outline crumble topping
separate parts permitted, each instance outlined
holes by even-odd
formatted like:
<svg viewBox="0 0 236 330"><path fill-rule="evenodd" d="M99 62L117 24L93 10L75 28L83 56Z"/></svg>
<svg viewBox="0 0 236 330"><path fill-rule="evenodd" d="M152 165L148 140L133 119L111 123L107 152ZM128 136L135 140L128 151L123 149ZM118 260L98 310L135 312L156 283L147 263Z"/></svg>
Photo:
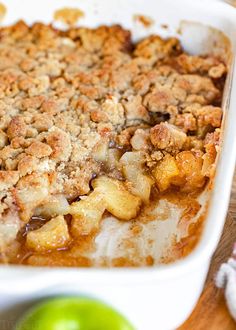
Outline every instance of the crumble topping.
<svg viewBox="0 0 236 330"><path fill-rule="evenodd" d="M54 19L58 21L60 21L68 25L68 26L72 26L75 25L80 18L84 17L84 13L80 10L76 8L61 8L63 9L58 9L54 14Z"/></svg>
<svg viewBox="0 0 236 330"><path fill-rule="evenodd" d="M140 23L145 27L148 28L154 24L154 20L151 17L143 15L137 14L133 16L134 21L136 21Z"/></svg>
<svg viewBox="0 0 236 330"><path fill-rule="evenodd" d="M130 32L117 25L111 26L101 26L95 29L83 28L71 28L63 32L38 22L29 28L22 20L14 25L0 29L0 200L1 227L14 218L10 242L16 238L17 231L25 227L35 215L44 217L43 205L50 207L51 201L63 197L65 209L47 213L47 223L29 236L28 248L38 252L50 251L50 244L45 246L42 242L50 229L58 235L57 223L66 231L51 247L66 247L72 238L89 234L95 228L99 228L99 221L105 210L124 220L135 218L139 212L154 196L173 188L185 193L200 192L214 173L216 155L218 150L222 113L221 102L226 66L220 59L212 56L192 56L184 53L178 40L174 38L164 40L155 35L146 38L136 44L132 44ZM6 234L6 240L2 240L0 247L6 255L9 242ZM120 202L120 212L113 204L116 197ZM73 217L72 225L63 218L69 214ZM129 200L137 209L131 209L125 203ZM125 200L118 192L124 191L127 195ZM84 218L91 219L89 225L84 223ZM132 215L126 219L124 210ZM105 207L100 210L101 198ZM97 210L90 207L93 203ZM68 202L72 205L69 211Z"/></svg>
<svg viewBox="0 0 236 330"><path fill-rule="evenodd" d="M7 9L4 4L0 3L0 20L1 22L4 18L7 12Z"/></svg>

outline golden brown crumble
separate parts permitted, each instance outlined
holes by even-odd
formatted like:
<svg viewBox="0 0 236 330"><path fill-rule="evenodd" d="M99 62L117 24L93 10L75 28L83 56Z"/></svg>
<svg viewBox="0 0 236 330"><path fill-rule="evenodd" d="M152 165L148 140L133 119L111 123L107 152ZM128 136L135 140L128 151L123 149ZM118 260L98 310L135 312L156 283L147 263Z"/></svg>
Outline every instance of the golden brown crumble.
<svg viewBox="0 0 236 330"><path fill-rule="evenodd" d="M147 28L153 25L154 24L154 20L151 17L143 15L137 14L133 16L134 21L136 21L140 23L145 27Z"/></svg>
<svg viewBox="0 0 236 330"><path fill-rule="evenodd" d="M2 21L5 16L7 12L7 9L3 3L0 3L0 21Z"/></svg>
<svg viewBox="0 0 236 330"><path fill-rule="evenodd" d="M1 229L6 239L1 243L2 261L7 256L10 262L35 264L68 265L92 265L86 258L68 259L66 253L72 256L74 238L81 239L98 231L101 217L106 210L120 219L127 220L135 218L143 207L158 194L174 188L183 193L200 192L214 173L216 155L218 150L222 111L220 107L226 67L220 59L212 56L192 56L184 53L178 40L174 38L164 40L154 34L135 44L132 43L130 32L117 25L111 26L101 26L95 29L83 28L71 28L63 32L38 22L30 27L20 20L16 25L0 28L0 197ZM41 227L28 233L26 228L37 217L42 218ZM50 253L43 259L45 250L64 248L53 253L59 256L57 262L50 259ZM17 250L13 258L8 247L17 237ZM113 261L114 266L127 263L119 259ZM147 256L146 264L153 264L152 256ZM21 257L30 253L31 258Z"/></svg>
<svg viewBox="0 0 236 330"><path fill-rule="evenodd" d="M84 13L80 10L76 8L70 8L64 7L66 8L58 9L54 14L54 19L58 21L60 21L68 25L68 26L72 26L75 25L80 18L84 17Z"/></svg>

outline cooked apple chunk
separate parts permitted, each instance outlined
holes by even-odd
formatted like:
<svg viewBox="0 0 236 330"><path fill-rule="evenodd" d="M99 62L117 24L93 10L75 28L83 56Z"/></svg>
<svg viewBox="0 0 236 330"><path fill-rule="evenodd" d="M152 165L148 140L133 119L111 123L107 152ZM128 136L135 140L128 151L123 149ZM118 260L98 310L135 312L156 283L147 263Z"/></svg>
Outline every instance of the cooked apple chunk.
<svg viewBox="0 0 236 330"><path fill-rule="evenodd" d="M174 157L168 154L166 154L163 159L159 162L153 171L153 175L156 181L156 183L160 191L164 191L164 190L168 189L172 182L172 179L179 175L179 169L178 169L176 161Z"/></svg>
<svg viewBox="0 0 236 330"><path fill-rule="evenodd" d="M143 202L148 203L150 198L151 188L154 182L152 178L144 173L143 165L144 161L144 157L143 153L139 152L127 152L122 156L121 161L122 166L123 164L123 171L125 178L131 183L130 192L136 196L140 197Z"/></svg>
<svg viewBox="0 0 236 330"><path fill-rule="evenodd" d="M173 179L173 184L180 186L182 190L186 192L190 192L203 187L205 183L206 178L204 176L202 172L203 160L203 156L201 152L185 151L179 153L176 157L176 161L179 171L179 176Z"/></svg>
<svg viewBox="0 0 236 330"><path fill-rule="evenodd" d="M113 215L118 218L122 220L129 220L136 217L141 205L141 200L139 197L135 196L128 191L125 186L124 183L118 180L110 178L105 176L101 176L94 180L93 179L92 185L95 190L100 192L104 195L104 199L106 204L106 209Z"/></svg>
<svg viewBox="0 0 236 330"><path fill-rule="evenodd" d="M103 193L98 192L95 190L89 195L85 199L75 202L71 204L69 212L72 216L72 222L71 231L74 236L87 235L98 228L100 221L104 212L106 208L106 204L105 202Z"/></svg>
<svg viewBox="0 0 236 330"><path fill-rule="evenodd" d="M61 248L66 246L70 238L68 230L67 223L62 215L53 218L40 228L36 230L31 231L27 234L26 243L28 247L38 252L47 252L45 251Z"/></svg>
<svg viewBox="0 0 236 330"><path fill-rule="evenodd" d="M124 173L128 181L132 183L132 188L131 186L130 190L135 196L139 196L144 203L148 203L150 198L151 188L154 182L151 177L140 172L136 170L135 166L126 166L124 169Z"/></svg>
<svg viewBox="0 0 236 330"><path fill-rule="evenodd" d="M93 149L93 157L96 161L101 162L105 162L107 160L108 152L108 141L104 140L99 141L99 143L97 143Z"/></svg>
<svg viewBox="0 0 236 330"><path fill-rule="evenodd" d="M30 175L28 175L20 179L17 184L14 194L15 194L16 204L20 211L20 216L22 221L28 222L30 218L33 214L35 208L43 203L48 196L49 192L49 176L45 173L41 174L37 173L33 173Z"/></svg>
<svg viewBox="0 0 236 330"><path fill-rule="evenodd" d="M70 207L68 202L66 198L62 195L52 195L42 204L37 207L34 211L34 215L37 216L41 216L47 219L49 219L58 215L65 215L69 213L69 209Z"/></svg>

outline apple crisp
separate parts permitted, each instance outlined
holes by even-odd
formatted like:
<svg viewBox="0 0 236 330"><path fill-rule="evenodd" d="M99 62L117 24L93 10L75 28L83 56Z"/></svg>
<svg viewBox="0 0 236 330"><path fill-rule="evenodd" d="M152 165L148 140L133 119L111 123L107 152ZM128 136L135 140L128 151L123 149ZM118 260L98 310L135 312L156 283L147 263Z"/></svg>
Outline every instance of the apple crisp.
<svg viewBox="0 0 236 330"><path fill-rule="evenodd" d="M130 32L117 25L111 26L101 26L95 29L83 28L71 28L63 32L41 22L28 27L22 20L14 25L0 29L0 236L1 262L46 265L93 266L93 260L78 252L73 254L77 245L89 250L100 230L104 216L109 214L123 222L132 222L134 233L139 234L143 214L164 195L174 195L195 200L214 176L215 164L219 143L222 114L221 103L226 71L226 65L221 59L213 56L193 56L184 52L177 38L163 39L157 35L152 35L136 43L132 42ZM127 265L123 260L115 260L114 265ZM152 265L152 256L147 256L145 264ZM194 208L196 215L199 205ZM136 265L132 260L128 264Z"/></svg>

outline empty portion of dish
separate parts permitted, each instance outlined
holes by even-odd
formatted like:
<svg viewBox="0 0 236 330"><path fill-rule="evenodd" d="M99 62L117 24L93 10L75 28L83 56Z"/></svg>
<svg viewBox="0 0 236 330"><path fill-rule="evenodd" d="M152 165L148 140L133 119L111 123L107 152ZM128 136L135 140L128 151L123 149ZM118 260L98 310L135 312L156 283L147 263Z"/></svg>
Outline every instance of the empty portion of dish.
<svg viewBox="0 0 236 330"><path fill-rule="evenodd" d="M139 266L165 262L183 256L194 246L196 239L191 239L199 226L198 220L193 227L190 220L196 218L201 207L200 194L214 176L216 156L219 148L220 131L222 115L221 102L227 68L223 60L214 56L192 56L184 53L177 38L163 39L154 34L135 44L132 43L130 32L119 26L101 26L96 29L72 28L66 31L60 31L39 23L30 27L21 21L13 26L0 29L0 214L0 261L6 263L21 263L35 265L98 266ZM148 239L143 233L147 228L155 234L155 225L160 229L170 217L171 211L177 225L184 228L186 238L181 237L179 243L174 235L172 241L176 253L169 259L157 254L155 243L148 252L148 244L155 242L155 235ZM108 247L105 224L113 228L114 240L118 230L122 228L116 249L122 251L118 257L97 252L102 240L104 252ZM136 245L141 242L146 247L145 251ZM138 237L139 243L133 241Z"/></svg>

